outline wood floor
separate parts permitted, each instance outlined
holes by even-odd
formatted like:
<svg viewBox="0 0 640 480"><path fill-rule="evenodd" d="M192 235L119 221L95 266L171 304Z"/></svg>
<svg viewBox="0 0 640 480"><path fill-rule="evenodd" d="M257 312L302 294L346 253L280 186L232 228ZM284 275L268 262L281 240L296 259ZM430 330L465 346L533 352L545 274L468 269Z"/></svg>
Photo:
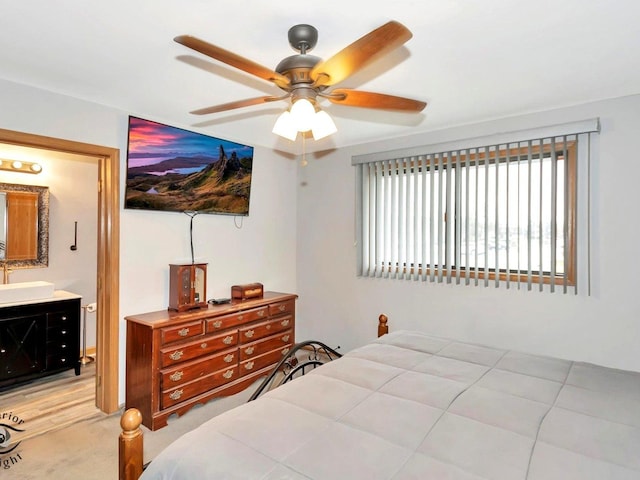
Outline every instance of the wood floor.
<svg viewBox="0 0 640 480"><path fill-rule="evenodd" d="M50 376L0 393L0 413L10 413L25 421L20 427L25 431L12 434L12 441L20 441L73 424L79 421L104 415L100 410L95 407L95 362L82 366L81 375L77 377L73 370Z"/></svg>

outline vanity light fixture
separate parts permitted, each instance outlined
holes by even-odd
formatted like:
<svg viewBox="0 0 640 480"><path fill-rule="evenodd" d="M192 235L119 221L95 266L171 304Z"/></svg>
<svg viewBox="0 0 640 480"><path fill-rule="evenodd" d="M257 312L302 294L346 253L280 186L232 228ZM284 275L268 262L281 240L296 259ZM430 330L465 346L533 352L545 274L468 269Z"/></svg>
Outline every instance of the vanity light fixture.
<svg viewBox="0 0 640 480"><path fill-rule="evenodd" d="M42 171L42 167L40 164L33 162L14 160L0 159L0 170L25 173L37 174Z"/></svg>

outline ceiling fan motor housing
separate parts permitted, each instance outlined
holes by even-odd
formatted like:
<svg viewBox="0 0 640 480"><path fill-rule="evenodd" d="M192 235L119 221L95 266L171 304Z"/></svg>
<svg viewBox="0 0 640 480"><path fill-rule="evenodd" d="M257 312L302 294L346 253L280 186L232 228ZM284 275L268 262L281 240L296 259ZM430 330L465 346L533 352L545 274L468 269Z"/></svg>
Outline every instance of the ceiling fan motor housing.
<svg viewBox="0 0 640 480"><path fill-rule="evenodd" d="M321 61L321 58L312 55L302 54L288 56L278 64L275 71L286 76L290 79L292 87L300 83L310 84L314 81L310 78L309 74L313 67Z"/></svg>
<svg viewBox="0 0 640 480"><path fill-rule="evenodd" d="M308 75L311 71L321 60L321 58L305 53L315 47L318 37L318 33L316 28L307 24L299 24L290 28L288 32L288 39L291 46L301 53L287 57L278 64L275 71L289 78L290 84L288 90L294 92L294 97L303 97L315 99L315 94L312 95L307 92L301 92L297 95L295 95L296 90L307 90L306 87L315 81Z"/></svg>
<svg viewBox="0 0 640 480"><path fill-rule="evenodd" d="M316 46L318 38L318 32L316 28L307 24L299 24L290 28L288 32L288 40L293 49L297 50L303 54L311 50Z"/></svg>

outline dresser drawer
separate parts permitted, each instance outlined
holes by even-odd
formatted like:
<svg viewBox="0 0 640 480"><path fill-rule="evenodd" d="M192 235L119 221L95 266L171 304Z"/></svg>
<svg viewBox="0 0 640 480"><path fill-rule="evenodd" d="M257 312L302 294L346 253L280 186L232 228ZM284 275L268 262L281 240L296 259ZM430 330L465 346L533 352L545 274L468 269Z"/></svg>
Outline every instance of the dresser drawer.
<svg viewBox="0 0 640 480"><path fill-rule="evenodd" d="M279 302L269 305L269 315L274 316L283 314L287 313L290 314L294 313L295 309L295 300L286 300L288 301Z"/></svg>
<svg viewBox="0 0 640 480"><path fill-rule="evenodd" d="M75 327L71 325L67 327L61 327L51 328L47 329L47 343L53 344L62 343L76 343L77 331Z"/></svg>
<svg viewBox="0 0 640 480"><path fill-rule="evenodd" d="M251 309L232 314L224 315L207 320L207 326L206 328L208 333L219 331L231 327L262 319L267 319L269 312L268 306L258 308Z"/></svg>
<svg viewBox="0 0 640 480"><path fill-rule="evenodd" d="M290 347L293 342L293 335L292 330L287 330L246 345L242 345L240 349L240 360L243 361L258 356L276 349L281 349L285 347Z"/></svg>
<svg viewBox="0 0 640 480"><path fill-rule="evenodd" d="M167 408L218 387L238 378L238 367L235 365L228 368L217 371L209 375L172 389L163 391L161 397L161 408Z"/></svg>
<svg viewBox="0 0 640 480"><path fill-rule="evenodd" d="M285 355L291 350L289 345L267 353L241 362L239 375L241 376L247 375L266 367L277 363Z"/></svg>
<svg viewBox="0 0 640 480"><path fill-rule="evenodd" d="M165 327L161 329L161 343L166 344L199 336L204 334L204 321L202 320L179 324L178 326Z"/></svg>
<svg viewBox="0 0 640 480"><path fill-rule="evenodd" d="M290 328L293 326L293 318L290 314L276 319L254 324L240 329L240 342L245 343L253 341Z"/></svg>
<svg viewBox="0 0 640 480"><path fill-rule="evenodd" d="M69 328L74 325L78 323L77 320L78 320L76 315L72 313L63 311L58 311L56 312L52 312L47 314L47 325L49 328L54 327L64 327Z"/></svg>
<svg viewBox="0 0 640 480"><path fill-rule="evenodd" d="M62 355L67 356L71 353L74 352L78 354L78 359L80 355L79 352L75 352L76 347L76 343L70 336L70 338L57 341L47 341L47 355Z"/></svg>
<svg viewBox="0 0 640 480"><path fill-rule="evenodd" d="M236 345L238 341L238 333L236 329L219 335L203 337L196 341L182 344L180 345L161 349L161 366L164 367L175 365L181 362L210 354Z"/></svg>
<svg viewBox="0 0 640 480"><path fill-rule="evenodd" d="M161 386L162 390L167 390L199 378L204 377L218 370L231 366L235 366L238 362L238 351L236 347L204 358L184 363L178 366L168 369L161 370Z"/></svg>
<svg viewBox="0 0 640 480"><path fill-rule="evenodd" d="M49 354L47 357L46 366L47 370L53 370L60 369L73 368L79 359L79 355L74 353L70 350L67 351Z"/></svg>

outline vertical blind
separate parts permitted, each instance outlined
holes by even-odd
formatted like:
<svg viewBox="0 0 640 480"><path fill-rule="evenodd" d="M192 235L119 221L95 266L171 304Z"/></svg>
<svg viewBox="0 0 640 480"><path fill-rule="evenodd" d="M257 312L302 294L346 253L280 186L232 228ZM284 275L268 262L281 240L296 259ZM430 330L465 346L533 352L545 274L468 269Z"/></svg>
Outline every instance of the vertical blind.
<svg viewBox="0 0 640 480"><path fill-rule="evenodd" d="M483 139L473 139L446 145L435 145L353 157L352 162L357 168L356 203L356 231L358 250L358 275L466 285L501 286L556 291L578 291L578 244L589 248L589 211L585 216L585 225L578 225L579 200L588 199L592 135L600 129L598 119L522 132L514 132ZM582 267L588 273L590 268L588 256ZM585 232L585 241L578 241L578 231ZM578 195L578 185L587 191ZM579 182L582 174L587 180Z"/></svg>

